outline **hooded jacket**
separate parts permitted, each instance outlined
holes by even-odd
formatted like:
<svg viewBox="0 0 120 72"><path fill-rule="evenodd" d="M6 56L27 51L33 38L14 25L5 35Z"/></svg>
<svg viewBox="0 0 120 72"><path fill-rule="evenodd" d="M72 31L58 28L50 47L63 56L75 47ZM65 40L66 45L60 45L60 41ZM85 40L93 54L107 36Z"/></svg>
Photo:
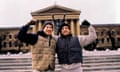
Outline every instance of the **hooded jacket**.
<svg viewBox="0 0 120 72"><path fill-rule="evenodd" d="M27 26L22 27L20 31L17 36L17 38L21 41L26 43L32 45L31 47L32 57L32 68L36 70L43 71L50 70L54 70L55 66L54 62L55 60L55 45L56 41L55 40L52 36L48 36L42 31L40 31L35 34L27 33L28 29L29 29L29 25L25 25Z"/></svg>

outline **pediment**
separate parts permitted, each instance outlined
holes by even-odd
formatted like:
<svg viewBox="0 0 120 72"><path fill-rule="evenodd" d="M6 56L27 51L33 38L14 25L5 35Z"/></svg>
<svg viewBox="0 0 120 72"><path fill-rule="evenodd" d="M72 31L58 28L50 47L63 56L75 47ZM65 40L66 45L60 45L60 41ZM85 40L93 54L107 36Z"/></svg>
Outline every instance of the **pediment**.
<svg viewBox="0 0 120 72"><path fill-rule="evenodd" d="M80 11L69 8L57 5L52 5L54 6L50 6L46 8L42 9L39 10L31 13L33 15L41 15L45 14L58 13L75 13L80 14Z"/></svg>

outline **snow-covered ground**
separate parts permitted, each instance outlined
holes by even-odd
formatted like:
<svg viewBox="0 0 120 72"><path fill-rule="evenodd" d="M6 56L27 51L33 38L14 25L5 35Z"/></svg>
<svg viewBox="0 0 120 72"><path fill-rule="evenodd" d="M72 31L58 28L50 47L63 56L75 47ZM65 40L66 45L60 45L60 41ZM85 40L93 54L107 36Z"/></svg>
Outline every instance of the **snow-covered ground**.
<svg viewBox="0 0 120 72"><path fill-rule="evenodd" d="M93 50L95 51L87 51L83 50L83 56L90 56L103 55L120 55L120 49L116 50L110 50L108 49L104 51L99 51Z"/></svg>
<svg viewBox="0 0 120 72"><path fill-rule="evenodd" d="M15 54L11 54L10 53L6 54L0 55L0 59L7 58L31 58L31 53L27 53L23 54L24 53Z"/></svg>
<svg viewBox="0 0 120 72"><path fill-rule="evenodd" d="M103 51L99 51L93 50L95 51L89 51L83 50L83 56L91 56L104 55L120 55L120 49L116 50L112 50L114 51L109 50ZM31 58L31 53L27 53L25 54L21 53L17 54L11 54L10 53L6 54L0 55L0 59L5 58Z"/></svg>

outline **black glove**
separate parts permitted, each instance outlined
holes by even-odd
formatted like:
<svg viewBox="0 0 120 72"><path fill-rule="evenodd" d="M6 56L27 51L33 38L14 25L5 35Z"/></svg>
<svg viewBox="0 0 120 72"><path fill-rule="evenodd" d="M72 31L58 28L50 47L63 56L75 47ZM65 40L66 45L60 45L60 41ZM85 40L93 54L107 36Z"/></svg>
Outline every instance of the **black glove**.
<svg viewBox="0 0 120 72"><path fill-rule="evenodd" d="M26 24L28 25L35 25L37 23L35 21L31 20L31 21Z"/></svg>
<svg viewBox="0 0 120 72"><path fill-rule="evenodd" d="M86 21L85 19L82 23L82 26L88 26L89 28L90 24L87 20Z"/></svg>
<svg viewBox="0 0 120 72"><path fill-rule="evenodd" d="M33 21L35 20L32 20L25 25L29 25L28 26L37 24L39 21L40 20Z"/></svg>

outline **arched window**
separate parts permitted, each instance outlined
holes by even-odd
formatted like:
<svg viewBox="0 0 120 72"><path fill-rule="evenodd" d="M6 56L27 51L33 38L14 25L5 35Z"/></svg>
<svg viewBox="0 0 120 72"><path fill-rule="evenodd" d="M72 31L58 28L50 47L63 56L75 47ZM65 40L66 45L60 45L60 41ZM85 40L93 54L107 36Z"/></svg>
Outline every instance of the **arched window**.
<svg viewBox="0 0 120 72"><path fill-rule="evenodd" d="M12 35L9 35L9 39L13 38L12 37Z"/></svg>
<svg viewBox="0 0 120 72"><path fill-rule="evenodd" d="M117 34L120 35L120 31L117 31Z"/></svg>
<svg viewBox="0 0 120 72"><path fill-rule="evenodd" d="M108 44L110 40L108 37L107 40Z"/></svg>
<svg viewBox="0 0 120 72"><path fill-rule="evenodd" d="M15 41L14 44L16 48L18 45L18 41Z"/></svg>
<svg viewBox="0 0 120 72"><path fill-rule="evenodd" d="M103 39L102 37L101 42L104 43L104 38Z"/></svg>
<svg viewBox="0 0 120 72"><path fill-rule="evenodd" d="M5 42L3 42L3 47L5 48L7 43Z"/></svg>
<svg viewBox="0 0 120 72"><path fill-rule="evenodd" d="M12 42L9 42L9 47L12 47Z"/></svg>
<svg viewBox="0 0 120 72"><path fill-rule="evenodd" d="M116 33L113 31L111 31L111 34L114 35Z"/></svg>
<svg viewBox="0 0 120 72"><path fill-rule="evenodd" d="M117 38L117 41L120 42L120 38Z"/></svg>
<svg viewBox="0 0 120 72"><path fill-rule="evenodd" d="M104 32L101 32L101 36L103 36Z"/></svg>
<svg viewBox="0 0 120 72"><path fill-rule="evenodd" d="M6 38L6 35L3 35L3 40L7 39Z"/></svg>
<svg viewBox="0 0 120 72"><path fill-rule="evenodd" d="M97 35L100 33L96 32Z"/></svg>

